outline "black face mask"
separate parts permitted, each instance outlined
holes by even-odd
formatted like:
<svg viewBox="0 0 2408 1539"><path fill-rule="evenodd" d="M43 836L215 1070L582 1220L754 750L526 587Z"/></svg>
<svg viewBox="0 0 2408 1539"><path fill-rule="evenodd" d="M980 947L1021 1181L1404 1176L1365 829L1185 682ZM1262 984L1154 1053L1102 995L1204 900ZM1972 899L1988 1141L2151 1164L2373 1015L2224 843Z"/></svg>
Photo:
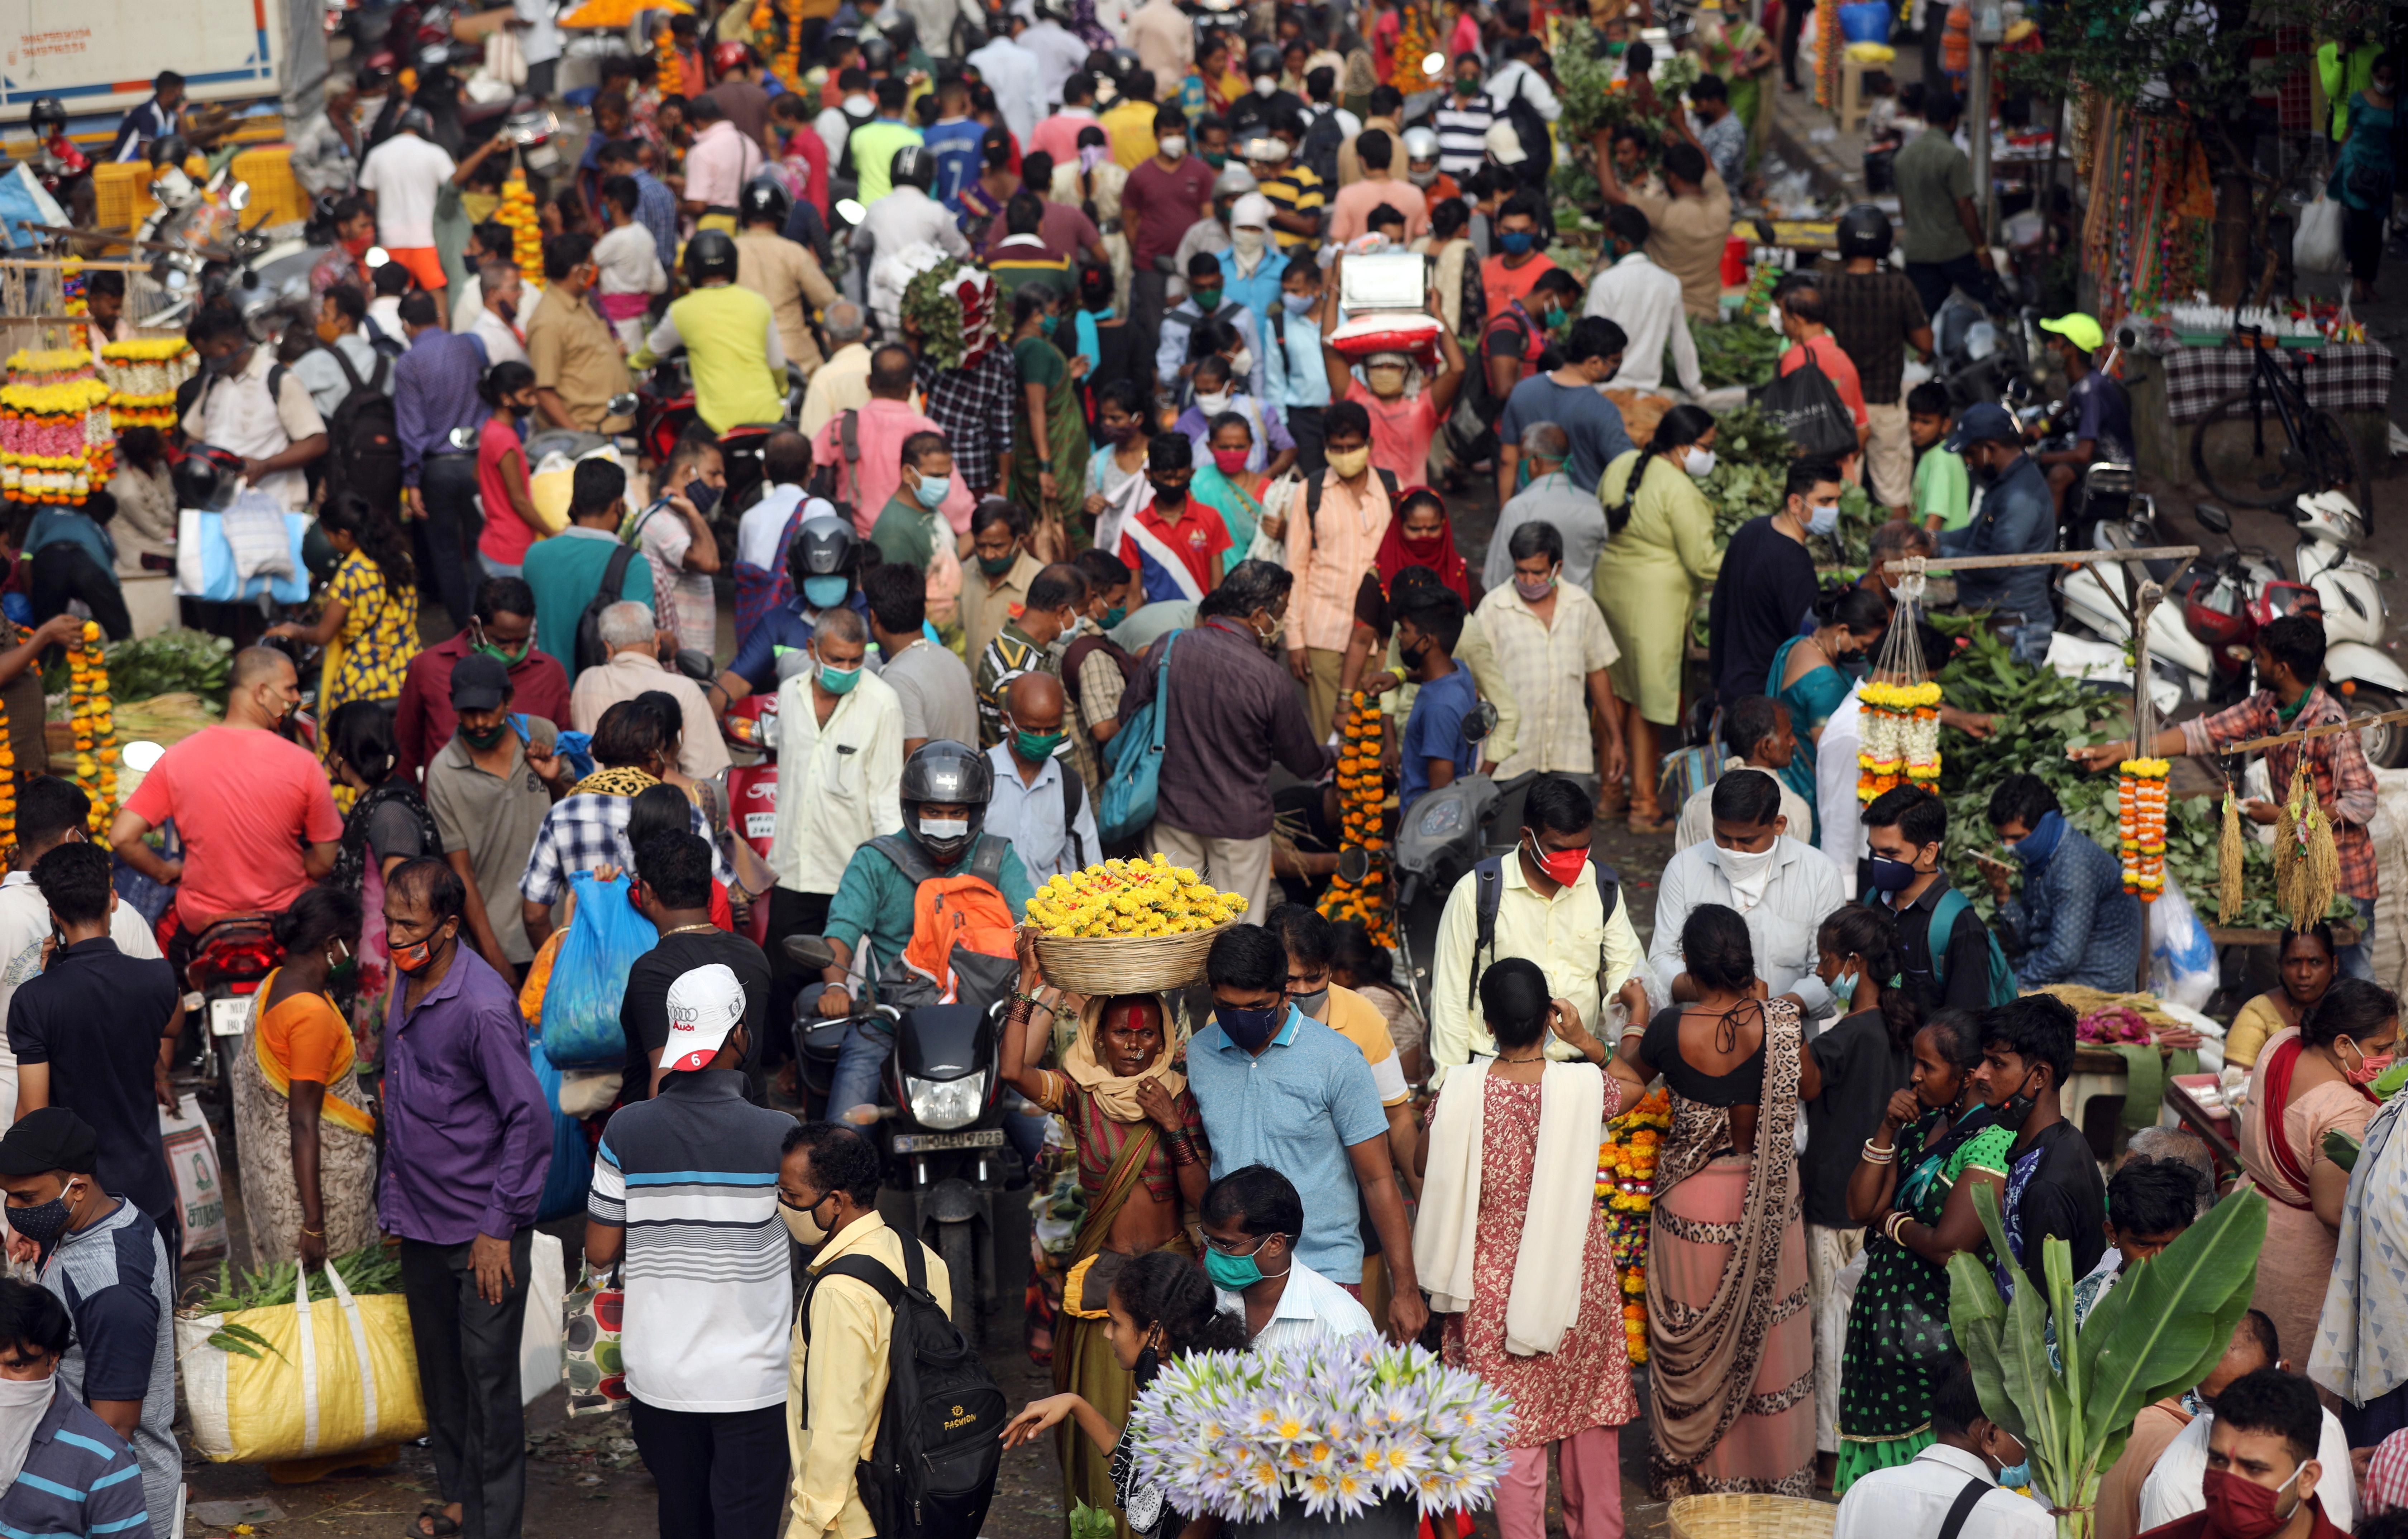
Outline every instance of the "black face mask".
<svg viewBox="0 0 2408 1539"><path fill-rule="evenodd" d="M707 518L711 514L722 495L721 490L696 479L688 483L684 490L684 495L699 514Z"/></svg>
<svg viewBox="0 0 2408 1539"><path fill-rule="evenodd" d="M1183 506L1189 492L1185 482L1173 482L1149 477L1149 481L1154 490L1155 506L1166 508L1174 508Z"/></svg>
<svg viewBox="0 0 2408 1539"><path fill-rule="evenodd" d="M2027 1074L2024 1083L2025 1087L2005 1101L1999 1109L1998 1119L1999 1124L2020 1134L2036 1107L2037 1096L2029 1092L2028 1088L2031 1076Z"/></svg>

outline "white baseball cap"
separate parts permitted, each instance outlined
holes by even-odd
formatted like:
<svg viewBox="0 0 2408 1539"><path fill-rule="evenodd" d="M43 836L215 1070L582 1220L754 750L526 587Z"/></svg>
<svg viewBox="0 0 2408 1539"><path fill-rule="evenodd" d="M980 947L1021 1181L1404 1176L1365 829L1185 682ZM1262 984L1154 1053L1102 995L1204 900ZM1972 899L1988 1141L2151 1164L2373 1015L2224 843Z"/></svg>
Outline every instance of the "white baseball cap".
<svg viewBox="0 0 2408 1539"><path fill-rule="evenodd" d="M1485 151L1500 164L1512 165L1521 164L1528 158L1514 124L1501 118L1490 125L1483 137Z"/></svg>
<svg viewBox="0 0 2408 1539"><path fill-rule="evenodd" d="M668 1033L663 1065L670 1071L692 1071L707 1067L743 1019L746 1003L743 988L729 965L713 963L683 973L670 985L666 996Z"/></svg>

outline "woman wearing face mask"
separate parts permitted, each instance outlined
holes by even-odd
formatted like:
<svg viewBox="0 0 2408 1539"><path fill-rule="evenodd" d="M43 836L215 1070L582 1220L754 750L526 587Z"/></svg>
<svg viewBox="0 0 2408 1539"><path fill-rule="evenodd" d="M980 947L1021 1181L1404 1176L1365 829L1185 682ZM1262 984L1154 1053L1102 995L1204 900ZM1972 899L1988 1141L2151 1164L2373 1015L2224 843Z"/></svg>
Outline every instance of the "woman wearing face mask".
<svg viewBox="0 0 2408 1539"><path fill-rule="evenodd" d="M1051 201L1080 208L1100 234L1110 265L1101 306L1082 303L1084 307L1126 318L1134 260L1123 224L1122 196L1130 172L1112 158L1108 136L1102 127L1091 124L1078 131L1076 156L1055 165L1046 195Z"/></svg>
<svg viewBox="0 0 2408 1539"><path fill-rule="evenodd" d="M1110 380L1096 392L1096 434L1100 442L1087 463L1087 493L1082 511L1096 549L1116 549L1123 526L1148 500L1149 489L1145 474L1149 440L1144 389L1132 378Z"/></svg>
<svg viewBox="0 0 2408 1539"><path fill-rule="evenodd" d="M1098 417L1101 387L1110 382L1130 380L1137 349L1125 313L1116 312L1113 270L1086 262L1077 266L1078 298L1066 333L1060 333L1074 355L1094 361L1078 388L1081 408L1092 431Z"/></svg>
<svg viewBox="0 0 2408 1539"><path fill-rule="evenodd" d="M1879 590L1842 584L1826 589L1815 600L1813 632L1785 641L1773 655L1765 692L1788 708L1798 741L1790 763L1777 772L1782 781L1813 806L1816 805L1816 748L1825 724L1856 682L1844 669L1845 662L1870 654L1888 625L1889 605ZM1792 834L1813 843L1814 833Z"/></svg>
<svg viewBox="0 0 2408 1539"><path fill-rule="evenodd" d="M417 582L408 541L389 515L373 509L364 497L348 494L330 500L320 512L320 521L332 546L342 557L314 625L285 621L266 629L262 638L289 637L323 648L318 700L319 719L329 721L341 705L353 701L394 702L399 696L410 659L419 651ZM337 807L347 810L357 791L330 772ZM322 760L332 737L321 737Z"/></svg>
<svg viewBox="0 0 2408 1539"><path fill-rule="evenodd" d="M1238 464L1239 471L1260 472L1267 478L1276 478L1293 466L1297 454L1276 412L1249 393L1246 374L1237 365L1251 361L1241 344L1235 349L1236 359L1216 350L1199 357L1195 366L1193 399L1173 425L1195 444L1199 463L1215 460L1216 421L1232 415L1246 424L1245 456ZM1234 331L1220 322L1208 322L1197 331L1222 332L1234 340ZM1230 533L1242 551L1251 536L1252 520L1242 539L1234 524Z"/></svg>
<svg viewBox="0 0 2408 1539"><path fill-rule="evenodd" d="M2285 1257L2285 1265L2261 1269L2251 1304L2273 1319L2279 1340L2313 1342L2329 1282L2350 1174L2328 1156L2324 1139L2333 1131L2360 1142L2379 1104L2370 1087L2391 1062L2400 1039L2399 1001L2390 991L2365 980L2345 978L2333 982L2296 1026L2275 1033L2257 1057L2236 1137L2243 1168L2270 1198L2265 1253Z"/></svg>
<svg viewBox="0 0 2408 1539"><path fill-rule="evenodd" d="M1861 1144L1841 1152L1855 1162L1845 1180L1847 1221L1867 1226L1866 1267L1849 1309L1839 1373L1838 1423L1840 1452L1833 1488L1836 1494L1870 1471L1904 1464L1929 1444L1931 1398L1954 1354L1948 1321L1948 1257L1985 1243L1971 1192L1978 1184L2002 1193L2014 1135L1969 1090L1969 1076L1982 1060L1978 1021L1972 1012L1942 1010L1913 1034L1908 1088L1889 1093L1878 1125ZM1890 1006L1881 1017L1885 1037Z"/></svg>
<svg viewBox="0 0 2408 1539"><path fill-rule="evenodd" d="M2269 1040L2285 1030L2298 1027L2338 977L2337 947L2330 924L2321 920L2302 930L2286 928L2278 947L2279 987L2253 998L2242 1007L2228 1033L2224 1049L2225 1062L2245 1069L2254 1066Z"/></svg>
<svg viewBox="0 0 2408 1539"><path fill-rule="evenodd" d="M1480 1005L1498 1054L1449 1074L1431 1111L1415 1162L1426 1178L1414 1235L1414 1270L1444 1320L1444 1357L1514 1401L1516 1418L1510 1468L1498 1493L1498 1525L1506 1539L1544 1539L1548 1448L1556 1450L1568 1533L1578 1539L1617 1532L1622 1518L1617 1428L1637 1418L1612 1246L1582 1148L1599 1138L1605 1119L1644 1091L1624 1063L1549 1062L1544 1050L1550 1033L1595 1047L1569 1004L1550 998L1546 975L1527 958L1498 960L1479 980Z"/></svg>
<svg viewBox="0 0 2408 1539"><path fill-rule="evenodd" d="M1467 563L1456 548L1452 522L1440 495L1426 487L1414 486L1404 491L1398 501L1398 514L1383 535L1375 562L1382 591L1393 597L1396 579L1408 566L1426 567L1465 604L1467 611L1475 608L1484 594L1470 576Z"/></svg>
<svg viewBox="0 0 2408 1539"><path fill-rule="evenodd" d="M1634 832L1661 831L1672 822L1656 800L1659 731L1680 720L1683 660L1698 590L1714 582L1724 559L1713 536L1714 510L1698 483L1713 469L1714 420L1701 406L1679 406L1664 414L1647 449L1621 454L1609 464L1599 488L1610 534L1592 577L1592 592L1621 650L1608 669L1614 694L1623 703L1627 759L1631 768L1630 825Z"/></svg>
<svg viewBox="0 0 2408 1539"><path fill-rule="evenodd" d="M1241 553L1251 550L1264 513L1262 496L1271 477L1247 467L1257 441L1253 421L1239 410L1226 410L1209 420L1209 435L1198 445L1199 460L1189 495L1218 512L1229 535L1231 551ZM1180 420L1197 415L1197 408L1192 406Z"/></svg>
<svg viewBox="0 0 2408 1539"><path fill-rule="evenodd" d="M477 470L480 492L487 514L477 544L480 562L487 577L520 576L526 550L537 540L553 532L537 512L532 500L531 475L523 449L523 432L535 406L537 389L534 370L523 362L494 364L479 382L479 393L492 410L479 429Z"/></svg>
<svg viewBox="0 0 2408 1539"><path fill-rule="evenodd" d="M1012 354L1023 401L1015 413L1010 496L1039 516L1034 540L1038 549L1068 550L1067 520L1083 508L1087 431L1076 386L1096 361L1086 356L1065 358L1069 336L1059 335L1067 296L1050 282L1032 282L1013 297Z"/></svg>
<svg viewBox="0 0 2408 1539"><path fill-rule="evenodd" d="M1105 1350L1120 1343L1104 1318L1104 1301L1140 1258L1166 1251L1193 1258L1186 1227L1210 1184L1200 1116L1184 1076L1173 1066L1167 1005L1156 995L1123 995L1087 1000L1054 1071L1030 1066L1048 1054L1029 1003L1046 986L1035 952L1035 931L1023 929L1016 943L1021 966L1018 993L1006 1020L1001 1056L1004 1082L1070 1126L1086 1212L1069 1252L1053 1348L1053 1375L1058 1412L1040 1425L1059 1421L1060 1402L1075 1398L1114 1422L1125 1418L1135 1388L1128 1373L1134 1355ZM1108 1441L1099 1451L1066 1435L1061 1449L1068 1496L1096 1506L1112 1501Z"/></svg>
<svg viewBox="0 0 2408 1539"><path fill-rule="evenodd" d="M1673 992L1692 1000L1659 1011L1643 1033L1626 1033L1617 1050L1624 1074L1641 1085L1662 1074L1671 1090L1672 1126L1661 1148L1651 1232L1648 1295L1653 1485L1662 1498L1705 1489L1809 1494L1813 1478L1814 1432L1812 1399L1784 1393L1813 1375L1810 1318L1781 1304L1808 1288L1807 1250L1796 1199L1799 1172L1792 1141L1799 1104L1823 1094L1821 1067L1803 1047L1799 1008L1788 999L1765 1000L1745 920L1727 905L1694 907L1682 929L1684 976ZM1779 1410L1749 1410L1769 1401Z"/></svg>
<svg viewBox="0 0 2408 1539"><path fill-rule="evenodd" d="M1105 1300L1104 1338L1131 1389L1143 1389L1164 1363L1196 1351L1242 1351L1245 1331L1236 1317L1219 1310L1212 1285L1191 1261L1168 1252L1155 1252L1135 1259L1117 1275ZM1099 1465L1106 1482L1099 1501L1086 1479L1066 1478L1070 1494L1093 1506L1117 1508L1128 1532L1153 1539L1182 1531L1182 1518L1168 1504L1160 1489L1139 1484L1127 1432L1125 1404L1115 1417L1074 1391L1034 1400L1005 1427L1004 1446L1026 1445L1041 1432L1073 1419L1082 1441L1068 1428L1056 1436L1063 1464Z"/></svg>
<svg viewBox="0 0 2408 1539"><path fill-rule="evenodd" d="M359 965L364 910L359 895L330 883L308 888L275 921L274 933L283 958L254 995L247 1041L236 1040L229 1056L236 1144L253 1267L297 1256L312 1265L377 1239L375 1119L354 1070L354 1033L335 994L358 992L382 1005L386 976L381 957L369 976Z"/></svg>

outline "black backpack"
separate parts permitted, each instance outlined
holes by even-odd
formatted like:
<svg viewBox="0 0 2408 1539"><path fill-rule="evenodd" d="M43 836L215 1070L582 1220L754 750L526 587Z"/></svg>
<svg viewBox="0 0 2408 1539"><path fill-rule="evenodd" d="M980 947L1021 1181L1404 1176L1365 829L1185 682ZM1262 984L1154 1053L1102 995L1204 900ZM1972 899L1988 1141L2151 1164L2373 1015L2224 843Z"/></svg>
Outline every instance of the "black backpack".
<svg viewBox="0 0 2408 1539"><path fill-rule="evenodd" d="M390 509L398 506L402 482L402 453L398 439L396 408L387 387L393 361L380 352L371 376L364 381L344 353L337 348L322 347L340 368L346 382L346 394L326 420L329 451L325 460L329 492L358 492L374 506Z"/></svg>
<svg viewBox="0 0 2408 1539"><path fill-rule="evenodd" d="M581 612L577 622L574 654L578 671L607 664L611 651L600 636L601 613L610 606L624 601L624 574L636 553L633 548L621 543L611 553L595 594Z"/></svg>
<svg viewBox="0 0 2408 1539"><path fill-rule="evenodd" d="M1493 954L1495 947L1495 923L1501 898L1502 856L1487 858L1474 865L1476 934L1469 973L1469 1008L1478 1009L1478 982L1482 969L1479 959L1484 952ZM1596 871L1603 920L1610 923L1619 903L1618 874L1591 852L1590 861ZM1598 971L1604 973L1604 955L1600 948Z"/></svg>
<svg viewBox="0 0 2408 1539"><path fill-rule="evenodd" d="M1326 477L1314 476L1307 480L1305 487L1305 512L1309 532L1317 534L1317 514L1322 499ZM1394 473L1384 468L1375 468L1375 472L1388 498L1393 510L1401 497L1399 484Z"/></svg>
<svg viewBox="0 0 2408 1539"><path fill-rule="evenodd" d="M857 526L861 450L858 428L859 409L852 408L838 414L837 443L840 456L837 463L815 466L806 483L806 496L824 499L833 506L838 516Z"/></svg>
<svg viewBox="0 0 2408 1539"><path fill-rule="evenodd" d="M1319 177L1326 189L1334 189L1338 184L1340 150L1344 141L1344 132L1334 107L1322 111L1307 129L1297 151L1297 159Z"/></svg>
<svg viewBox="0 0 2408 1539"><path fill-rule="evenodd" d="M828 1275L843 1275L873 1287L894 1311L888 1380L870 1458L856 1463L856 1489L879 1539L952 1539L978 1533L993 1497L999 1469L1002 1432L1009 1411L1005 1397L974 1349L927 1290L924 1246L899 1229L908 1279L899 1281L886 1264L867 1255L840 1256L824 1267L804 1292L798 1318L807 1347L810 1341L811 1291ZM976 1298L976 1278L954 1278L951 1285L960 1295ZM803 1425L810 1426L806 1396Z"/></svg>
<svg viewBox="0 0 2408 1539"><path fill-rule="evenodd" d="M1526 73L1517 79L1513 98L1501 105L1500 115L1512 123L1527 160L1524 165L1515 169L1523 173L1526 185L1541 185L1553 164L1554 149L1548 122L1526 95L1526 83L1530 76Z"/></svg>

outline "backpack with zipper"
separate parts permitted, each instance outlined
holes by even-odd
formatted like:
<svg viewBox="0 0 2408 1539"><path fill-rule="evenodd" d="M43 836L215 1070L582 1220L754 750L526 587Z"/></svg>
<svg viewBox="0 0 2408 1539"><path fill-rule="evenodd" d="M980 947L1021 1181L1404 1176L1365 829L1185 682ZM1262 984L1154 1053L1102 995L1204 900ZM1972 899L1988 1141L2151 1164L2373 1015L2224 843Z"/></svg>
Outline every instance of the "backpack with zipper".
<svg viewBox="0 0 2408 1539"><path fill-rule="evenodd" d="M1179 634L1174 633L1163 639L1154 694L1132 714L1124 714L1119 729L1104 746L1107 772L1096 805L1099 834L1108 842L1136 837L1143 834L1155 817L1160 769L1166 743L1170 656Z"/></svg>
<svg viewBox="0 0 2408 1539"><path fill-rule="evenodd" d="M1511 122L1526 158L1526 164L1517 169L1541 181L1553 166L1554 147L1547 121L1526 97L1526 84L1534 72L1526 62L1524 74L1517 78L1514 95L1502 106L1502 116Z"/></svg>
<svg viewBox="0 0 2408 1539"><path fill-rule="evenodd" d="M620 543L611 551L596 592L580 615L576 627L574 655L578 670L602 666L608 663L611 649L603 642L600 632L602 612L611 606L624 601L624 575L636 553L633 548Z"/></svg>
<svg viewBox="0 0 2408 1539"><path fill-rule="evenodd" d="M1012 855L1009 838L983 831L977 835L966 860L947 874L922 846L903 834L882 835L868 842L914 887L913 931L904 949L880 975L879 995L881 1002L909 1009L922 1005L967 1003L984 1007L1009 995L1017 975L1013 917L998 885L1005 861Z"/></svg>
<svg viewBox="0 0 2408 1539"><path fill-rule="evenodd" d="M396 407L388 388L393 361L380 352L372 373L365 381L340 349L326 346L322 349L334 359L346 380L346 393L326 420L329 451L325 458L329 493L356 492L379 507L397 506L402 481L402 451L398 437Z"/></svg>
<svg viewBox="0 0 2408 1539"><path fill-rule="evenodd" d="M1950 884L1935 905L1926 936L1935 990L1944 998L1946 987L1946 952L1959 916L1971 910L1971 901ZM1987 1005L1993 1007L2014 1002L2020 994L2018 982L1995 933L1985 925Z"/></svg>
<svg viewBox="0 0 2408 1539"><path fill-rule="evenodd" d="M838 463L815 466L805 486L806 499L814 497L828 501L846 522L858 528L859 470L861 456L858 409L847 409L838 417L837 446L839 451Z"/></svg>
<svg viewBox="0 0 2408 1539"><path fill-rule="evenodd" d="M916 1237L896 1228L905 1260L905 1278L898 1279L887 1264L864 1253L842 1256L828 1262L806 1287L797 1318L809 1350L812 1293L830 1275L845 1276L873 1288L893 1311L887 1381L871 1453L855 1465L856 1490L880 1539L953 1539L979 1532L996 1487L1008 1403L998 1386L928 1288L925 1247ZM977 1279L949 1278L955 1295L976 1298ZM809 1427L809 1396L805 1396L803 1425Z"/></svg>

